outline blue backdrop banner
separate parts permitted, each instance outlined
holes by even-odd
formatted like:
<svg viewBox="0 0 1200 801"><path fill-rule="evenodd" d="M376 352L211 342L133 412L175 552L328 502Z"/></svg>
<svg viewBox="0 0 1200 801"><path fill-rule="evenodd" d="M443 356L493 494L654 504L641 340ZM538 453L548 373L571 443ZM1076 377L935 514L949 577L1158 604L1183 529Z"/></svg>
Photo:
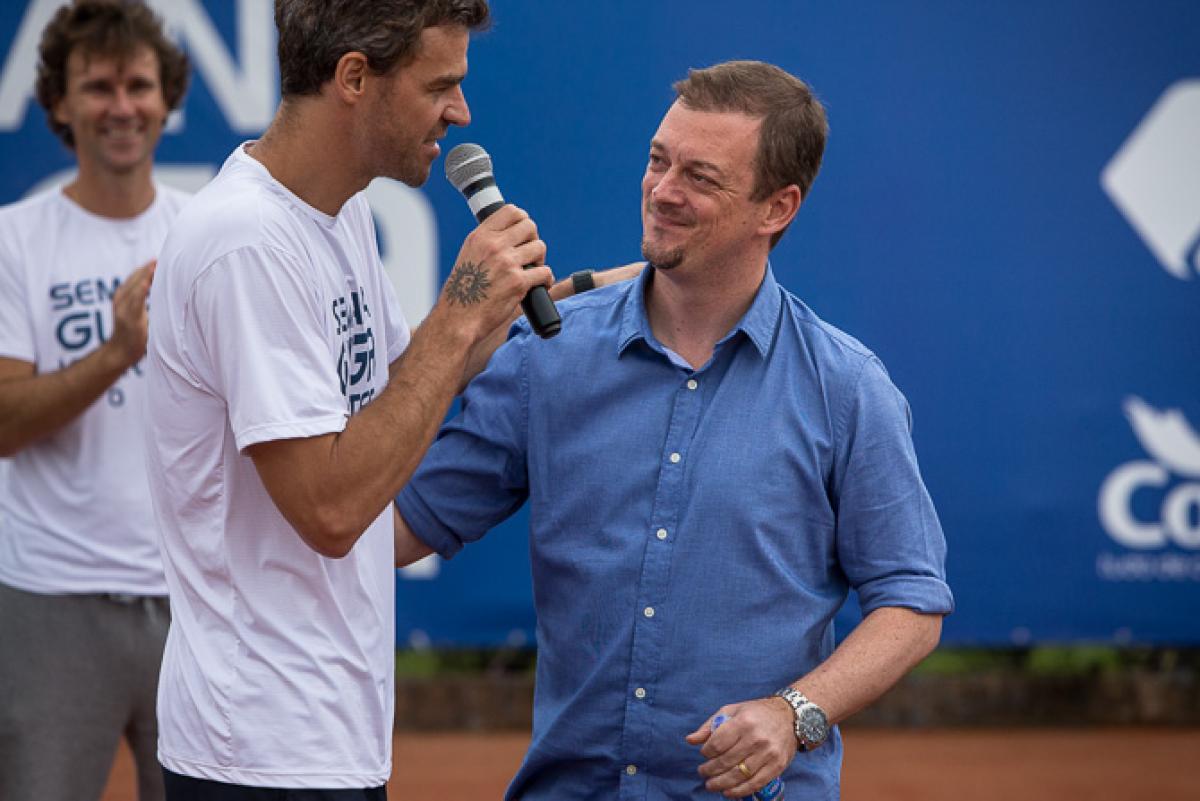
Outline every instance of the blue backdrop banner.
<svg viewBox="0 0 1200 801"><path fill-rule="evenodd" d="M672 98L670 85L690 68L737 57L769 60L809 81L828 107L832 131L824 168L800 216L773 256L775 275L821 315L876 350L912 404L917 451L949 541L948 570L959 608L944 626L946 642L992 644L1076 640L1200 644L1200 234L1200 4L1190 0L1135 4L1110 0L1050 0L1004 4L956 2L826 4L778 0L566 3L543 0L495 0L493 29L475 39L465 89L474 121L446 142L478 141L492 153L505 195L535 216L558 274L639 259L639 184L650 138ZM271 0L153 1L193 60L194 80L184 108L172 119L159 152L159 178L187 189L203 185L235 145L266 128L278 99ZM428 560L401 572L397 597L399 641L462 645L531 642L534 623L523 512L450 563ZM72 158L49 132L32 92L38 34L59 1L18 0L0 5L0 203L63 180ZM412 324L424 316L472 220L461 198L436 174L422 191L380 181L369 189L386 265ZM843 631L854 623L853 605L839 620Z"/></svg>

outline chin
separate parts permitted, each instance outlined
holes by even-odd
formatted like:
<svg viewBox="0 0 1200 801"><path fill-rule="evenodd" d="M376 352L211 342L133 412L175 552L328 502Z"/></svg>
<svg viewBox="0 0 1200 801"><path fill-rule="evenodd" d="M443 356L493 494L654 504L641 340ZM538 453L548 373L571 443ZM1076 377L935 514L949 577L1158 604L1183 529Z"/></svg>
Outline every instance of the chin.
<svg viewBox="0 0 1200 801"><path fill-rule="evenodd" d="M426 183L431 173L432 161L423 161L418 164L403 164L383 174L413 188L419 188Z"/></svg>
<svg viewBox="0 0 1200 801"><path fill-rule="evenodd" d="M408 173L402 176L395 176L395 179L414 189L422 187L427 181L431 171L427 169L420 174Z"/></svg>
<svg viewBox="0 0 1200 801"><path fill-rule="evenodd" d="M124 175L134 172L147 162L145 158L109 158L104 160L104 166L107 171L116 175Z"/></svg>
<svg viewBox="0 0 1200 801"><path fill-rule="evenodd" d="M642 247L643 258L657 269L670 270L680 265L684 258L684 252L682 248L669 249L655 246L644 240Z"/></svg>

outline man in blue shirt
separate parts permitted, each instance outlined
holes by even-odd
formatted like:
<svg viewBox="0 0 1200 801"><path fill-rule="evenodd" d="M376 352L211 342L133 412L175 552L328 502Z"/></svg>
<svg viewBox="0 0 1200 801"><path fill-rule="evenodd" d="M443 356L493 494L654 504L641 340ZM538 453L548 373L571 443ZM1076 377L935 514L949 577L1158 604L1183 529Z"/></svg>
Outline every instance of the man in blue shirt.
<svg viewBox="0 0 1200 801"><path fill-rule="evenodd" d="M532 743L507 797L529 799L655 799L749 795L782 773L789 798L837 799L842 749L835 724L874 700L935 647L953 601L944 577L945 541L912 450L907 403L869 349L823 322L774 280L767 255L796 214L819 169L827 129L823 109L804 83L776 67L756 62L733 62L690 72L652 141L642 188L645 270L641 277L563 302L563 334L542 342L522 322L465 394L462 413L447 425L398 501L397 561L404 564L433 550L448 558L530 501L532 563L539 649ZM835 651L832 620L851 587L857 590L865 619Z"/></svg>

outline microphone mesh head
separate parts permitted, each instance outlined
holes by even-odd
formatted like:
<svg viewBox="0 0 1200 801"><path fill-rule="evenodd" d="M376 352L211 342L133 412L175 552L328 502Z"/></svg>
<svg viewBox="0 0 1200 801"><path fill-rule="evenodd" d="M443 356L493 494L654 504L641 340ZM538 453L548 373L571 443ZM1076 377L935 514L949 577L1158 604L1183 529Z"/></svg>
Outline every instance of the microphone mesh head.
<svg viewBox="0 0 1200 801"><path fill-rule="evenodd" d="M445 161L445 169L446 177L453 186L461 192L478 180L493 174L492 162L489 155L481 146L471 143L464 143L456 146L447 154Z"/></svg>

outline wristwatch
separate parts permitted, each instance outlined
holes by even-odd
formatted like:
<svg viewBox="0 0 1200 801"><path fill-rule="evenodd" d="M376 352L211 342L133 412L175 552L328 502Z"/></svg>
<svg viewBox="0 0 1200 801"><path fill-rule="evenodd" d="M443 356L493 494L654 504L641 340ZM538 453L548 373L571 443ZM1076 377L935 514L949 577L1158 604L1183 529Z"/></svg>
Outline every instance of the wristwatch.
<svg viewBox="0 0 1200 801"><path fill-rule="evenodd" d="M819 747L826 739L829 733L829 724L825 712L816 704L810 701L801 693L792 687L788 686L776 691L775 695L786 701L792 708L794 715L793 727L800 751L808 751Z"/></svg>
<svg viewBox="0 0 1200 801"><path fill-rule="evenodd" d="M570 277L572 284L574 294L578 295L596 288L595 282L592 269L585 269L573 273Z"/></svg>

